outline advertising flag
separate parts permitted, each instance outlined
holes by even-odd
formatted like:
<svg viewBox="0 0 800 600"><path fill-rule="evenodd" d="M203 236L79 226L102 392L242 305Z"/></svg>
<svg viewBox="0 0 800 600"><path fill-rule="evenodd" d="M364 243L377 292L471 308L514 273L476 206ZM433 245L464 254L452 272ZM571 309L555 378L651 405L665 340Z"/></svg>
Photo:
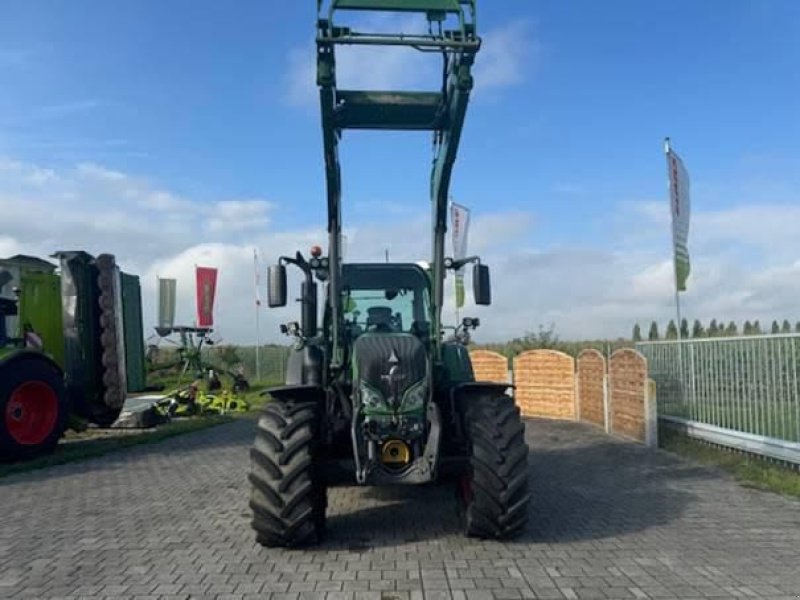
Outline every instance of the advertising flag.
<svg viewBox="0 0 800 600"><path fill-rule="evenodd" d="M213 311L217 279L217 269L206 267L196 267L197 320L197 327L213 327Z"/></svg>
<svg viewBox="0 0 800 600"><path fill-rule="evenodd" d="M158 278L158 296L159 300L158 309L158 328L165 330L171 329L174 325L176 306L176 279L166 279Z"/></svg>
<svg viewBox="0 0 800 600"><path fill-rule="evenodd" d="M451 202L451 223L453 236L452 240L454 260L461 260L467 257L468 233L470 221L470 211L465 207ZM465 267L456 270L455 282L456 300L456 308L460 308L464 306L465 297L464 280Z"/></svg>
<svg viewBox="0 0 800 600"><path fill-rule="evenodd" d="M688 240L690 225L690 212L691 208L690 195L690 181L688 173L681 159L672 149L667 147L667 159L670 187L670 199L672 219L672 226L676 287L678 291L686 291L686 283L691 271L688 247Z"/></svg>

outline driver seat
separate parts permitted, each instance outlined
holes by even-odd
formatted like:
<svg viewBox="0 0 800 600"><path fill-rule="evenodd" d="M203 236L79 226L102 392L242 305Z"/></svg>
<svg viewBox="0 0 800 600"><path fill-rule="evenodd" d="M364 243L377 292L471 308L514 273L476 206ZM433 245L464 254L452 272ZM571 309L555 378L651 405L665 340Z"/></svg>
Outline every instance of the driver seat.
<svg viewBox="0 0 800 600"><path fill-rule="evenodd" d="M368 315L366 321L367 331L381 333L391 333L393 330L391 322L392 318L392 311L391 307L381 306L367 308Z"/></svg>

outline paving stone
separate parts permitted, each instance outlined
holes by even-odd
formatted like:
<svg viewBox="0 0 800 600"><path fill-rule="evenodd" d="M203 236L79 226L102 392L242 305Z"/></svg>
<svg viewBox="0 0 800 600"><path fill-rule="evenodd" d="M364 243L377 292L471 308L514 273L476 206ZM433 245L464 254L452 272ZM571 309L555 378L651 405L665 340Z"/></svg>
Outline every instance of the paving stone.
<svg viewBox="0 0 800 600"><path fill-rule="evenodd" d="M800 502L740 486L721 472L605 436L600 430L574 423L526 420L533 497L529 529L517 541L502 543L463 538L458 503L449 485L384 488L333 487L329 491L328 537L320 547L300 550L265 549L256 544L249 523L247 470L253 423L245 420L148 446L135 447L94 459L3 478L0 501L5 508L0 519L0 598L56 599L155 598L307 600L497 600L554 598L795 598L800 588L796 551L800 546Z"/></svg>

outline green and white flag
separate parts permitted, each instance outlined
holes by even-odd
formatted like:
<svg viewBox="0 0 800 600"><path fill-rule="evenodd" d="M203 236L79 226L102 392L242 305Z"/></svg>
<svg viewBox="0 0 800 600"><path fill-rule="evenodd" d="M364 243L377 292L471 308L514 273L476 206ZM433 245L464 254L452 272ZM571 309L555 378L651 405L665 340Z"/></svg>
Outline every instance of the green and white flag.
<svg viewBox="0 0 800 600"><path fill-rule="evenodd" d="M452 232L453 258L457 261L466 258L467 254L468 236L468 232L470 220L470 211L465 207L451 202L451 222ZM465 297L464 278L465 268L463 267L456 271L455 281L456 301L456 308L464 307Z"/></svg>
<svg viewBox="0 0 800 600"><path fill-rule="evenodd" d="M672 225L676 287L678 291L686 291L686 283L691 271L688 247L688 240L690 225L690 212L691 208L690 195L690 181L688 173L681 159L672 149L667 146L667 160L670 185L670 199L672 219Z"/></svg>

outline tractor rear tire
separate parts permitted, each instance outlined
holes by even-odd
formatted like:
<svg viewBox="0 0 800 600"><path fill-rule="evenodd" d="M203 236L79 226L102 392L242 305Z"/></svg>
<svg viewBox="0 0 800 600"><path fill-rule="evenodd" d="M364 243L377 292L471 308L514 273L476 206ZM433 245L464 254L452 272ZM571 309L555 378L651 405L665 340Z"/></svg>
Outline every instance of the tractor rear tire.
<svg viewBox="0 0 800 600"><path fill-rule="evenodd" d="M274 401L267 404L258 421L254 445L250 450L251 464L249 479L251 486L250 506L253 512L252 524L258 544L269 547L293 547L306 546L321 541L325 529L326 490L319 463L317 430L319 420L318 405L312 402Z"/></svg>
<svg viewBox="0 0 800 600"><path fill-rule="evenodd" d="M530 495L528 477L528 456L529 450L524 438L524 425L520 417L520 412L513 399L507 396L475 398L468 402L465 417L468 440L469 464L461 483L463 499L465 503L466 534L471 537L490 539L507 539L515 537L523 532L527 524Z"/></svg>
<svg viewBox="0 0 800 600"><path fill-rule="evenodd" d="M14 461L27 460L53 451L66 427L69 406L62 372L45 358L34 356L22 357L0 364L0 461Z"/></svg>

